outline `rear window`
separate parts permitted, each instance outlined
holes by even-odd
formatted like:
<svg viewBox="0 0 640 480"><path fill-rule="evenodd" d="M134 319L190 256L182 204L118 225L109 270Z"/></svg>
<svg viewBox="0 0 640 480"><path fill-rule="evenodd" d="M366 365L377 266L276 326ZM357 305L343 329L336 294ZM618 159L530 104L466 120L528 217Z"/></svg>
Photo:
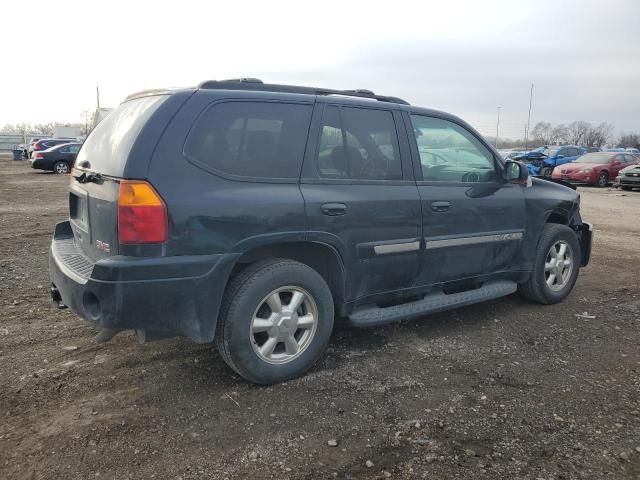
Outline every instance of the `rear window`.
<svg viewBox="0 0 640 480"><path fill-rule="evenodd" d="M146 122L167 97L166 95L159 95L140 98L128 101L120 105L114 110L101 122L96 127L86 139L76 159L76 166L85 160L90 163L90 170L113 176L121 176L129 153L135 140Z"/></svg>
<svg viewBox="0 0 640 480"><path fill-rule="evenodd" d="M197 120L186 142L185 153L189 158L206 168L224 174L235 176L259 178L288 179L298 178L302 163L312 110L312 105L244 101L246 102L225 102L214 105Z"/></svg>

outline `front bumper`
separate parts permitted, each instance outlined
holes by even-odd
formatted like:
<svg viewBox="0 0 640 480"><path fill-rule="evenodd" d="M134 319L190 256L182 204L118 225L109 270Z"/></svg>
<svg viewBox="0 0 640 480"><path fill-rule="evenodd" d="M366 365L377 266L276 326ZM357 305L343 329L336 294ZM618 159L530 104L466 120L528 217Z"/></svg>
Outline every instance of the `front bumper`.
<svg viewBox="0 0 640 480"><path fill-rule="evenodd" d="M566 182L575 183L594 184L598 176L594 177L593 173L578 173L572 172L565 174L560 174L553 172L552 178L565 181Z"/></svg>
<svg viewBox="0 0 640 480"><path fill-rule="evenodd" d="M102 327L117 330L135 329L144 331L148 336L186 336L199 343L211 342L214 338L219 308L226 283L236 258L230 254L171 257L137 257L115 256L92 262L84 256L75 244L70 224L66 222L57 223L49 254L49 263L52 286L52 298L64 304L81 317Z"/></svg>
<svg viewBox="0 0 640 480"><path fill-rule="evenodd" d="M618 177L616 180L620 179L614 184L617 185L631 187L640 188L640 176L636 177L632 177L628 176L624 176Z"/></svg>

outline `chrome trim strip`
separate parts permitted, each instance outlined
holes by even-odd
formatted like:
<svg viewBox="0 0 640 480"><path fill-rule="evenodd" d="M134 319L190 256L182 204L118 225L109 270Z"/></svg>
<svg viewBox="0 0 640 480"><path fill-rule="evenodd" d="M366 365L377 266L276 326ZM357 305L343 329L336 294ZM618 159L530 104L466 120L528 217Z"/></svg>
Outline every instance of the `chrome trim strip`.
<svg viewBox="0 0 640 480"><path fill-rule="evenodd" d="M432 249L469 245L490 243L508 241L518 241L522 239L523 233L521 232L516 232L512 233L507 233L469 237L465 237L446 239L431 240L425 238L427 250Z"/></svg>
<svg viewBox="0 0 640 480"><path fill-rule="evenodd" d="M419 250L420 246L420 241L415 241L411 242L392 244L388 244L378 245L374 246L374 252L379 255L384 254L396 253L414 251Z"/></svg>

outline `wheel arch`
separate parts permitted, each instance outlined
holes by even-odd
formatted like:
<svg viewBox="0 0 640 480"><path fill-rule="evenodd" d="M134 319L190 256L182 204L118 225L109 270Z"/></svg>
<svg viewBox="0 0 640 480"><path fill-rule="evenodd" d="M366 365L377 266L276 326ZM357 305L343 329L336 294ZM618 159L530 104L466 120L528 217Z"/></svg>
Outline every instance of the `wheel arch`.
<svg viewBox="0 0 640 480"><path fill-rule="evenodd" d="M261 260L272 258L285 258L297 261L310 267L320 274L328 285L336 304L343 303L345 298L345 283L346 273L343 261L337 249L330 245L325 243L309 241L289 241L259 246L243 252L237 260L229 278L230 279L247 266Z"/></svg>

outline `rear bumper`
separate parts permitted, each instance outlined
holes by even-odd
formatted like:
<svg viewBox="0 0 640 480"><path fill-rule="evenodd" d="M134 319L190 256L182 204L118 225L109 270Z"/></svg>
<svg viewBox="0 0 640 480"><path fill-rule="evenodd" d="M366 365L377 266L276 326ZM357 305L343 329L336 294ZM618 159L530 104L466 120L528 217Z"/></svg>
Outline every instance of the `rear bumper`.
<svg viewBox="0 0 640 480"><path fill-rule="evenodd" d="M172 257L135 257L115 256L92 263L76 248L69 222L61 222L56 227L49 254L49 262L51 281L62 302L81 317L102 327L118 330L132 329L143 330L148 334L161 336L184 335L199 343L211 342L214 338L218 312L226 283L236 258L236 255L211 255Z"/></svg>
<svg viewBox="0 0 640 480"><path fill-rule="evenodd" d="M577 234L581 249L581 267L587 266L590 260L591 253L592 249L593 231L593 225L584 221L577 229Z"/></svg>

